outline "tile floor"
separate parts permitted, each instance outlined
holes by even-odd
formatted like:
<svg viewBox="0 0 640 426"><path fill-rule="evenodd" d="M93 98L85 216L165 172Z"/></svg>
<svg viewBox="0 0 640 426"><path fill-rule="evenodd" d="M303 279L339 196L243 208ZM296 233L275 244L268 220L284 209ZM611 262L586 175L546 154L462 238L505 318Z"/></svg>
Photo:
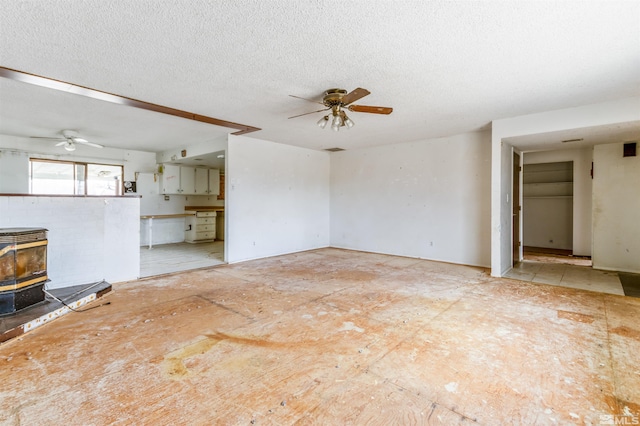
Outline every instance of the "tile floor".
<svg viewBox="0 0 640 426"><path fill-rule="evenodd" d="M186 243L155 245L151 250L144 246L140 248L140 277L147 277L207 267L214 266L224 263L224 241L217 241L210 243L200 243L196 244Z"/></svg>
<svg viewBox="0 0 640 426"><path fill-rule="evenodd" d="M505 277L519 280L565 287L619 295L624 295L623 288L618 276L617 272L597 270L590 267L563 263L546 263L538 261L523 260L506 273Z"/></svg>
<svg viewBox="0 0 640 426"><path fill-rule="evenodd" d="M100 425L252 425L388 425L392 424L573 425L631 422L640 415L640 299L489 276L485 269L407 258L333 249L323 249L116 284L104 298L112 303L80 314L72 313L0 346L0 425L40 425L63 424Z"/></svg>

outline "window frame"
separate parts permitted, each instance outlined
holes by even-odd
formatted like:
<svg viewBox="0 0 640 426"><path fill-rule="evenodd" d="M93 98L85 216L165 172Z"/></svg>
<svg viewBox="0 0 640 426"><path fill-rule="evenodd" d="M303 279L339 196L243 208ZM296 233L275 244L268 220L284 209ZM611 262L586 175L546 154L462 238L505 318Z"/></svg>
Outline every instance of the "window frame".
<svg viewBox="0 0 640 426"><path fill-rule="evenodd" d="M48 193L46 194L33 192L33 162L48 163L67 164L73 166L73 192L72 196L102 196L100 195L89 195L87 192L89 188L89 166L99 166L120 167L119 182L120 187L116 189L116 194L107 196L122 196L124 193L123 182L124 184L124 166L120 164L115 164L88 162L67 160L59 160L33 157L29 159L29 193L32 195L64 195L71 196L71 194L57 193ZM83 193L77 193L78 179L78 166L83 166L84 170L82 180L84 189Z"/></svg>

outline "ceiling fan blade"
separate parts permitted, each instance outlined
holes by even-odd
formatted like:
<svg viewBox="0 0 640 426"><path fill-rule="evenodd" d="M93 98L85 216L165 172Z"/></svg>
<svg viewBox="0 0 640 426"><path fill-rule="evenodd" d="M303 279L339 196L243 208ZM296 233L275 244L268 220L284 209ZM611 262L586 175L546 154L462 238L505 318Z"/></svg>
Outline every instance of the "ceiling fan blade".
<svg viewBox="0 0 640 426"><path fill-rule="evenodd" d="M347 107L349 110L355 112L360 112L380 114L391 114L394 108L388 107L371 106L359 105L352 105Z"/></svg>
<svg viewBox="0 0 640 426"><path fill-rule="evenodd" d="M76 138L75 137L74 142L85 145L90 146L96 148L103 148L103 146L98 144L93 143L85 140L81 138Z"/></svg>
<svg viewBox="0 0 640 426"><path fill-rule="evenodd" d="M74 141L72 142L83 143L88 143L88 141L86 139L78 137L73 137L69 139L71 139Z"/></svg>
<svg viewBox="0 0 640 426"><path fill-rule="evenodd" d="M362 88L356 88L342 98L342 104L346 106L347 105L366 96L370 94L371 93L367 90Z"/></svg>
<svg viewBox="0 0 640 426"><path fill-rule="evenodd" d="M288 117L288 119L295 118L302 116L311 114L323 111L326 111L332 108L325 108L320 110L305 113L297 115L290 117Z"/></svg>
<svg viewBox="0 0 640 426"><path fill-rule="evenodd" d="M315 100L304 98L298 96L290 95L288 96L303 100L315 103L322 105L325 105L322 102Z"/></svg>
<svg viewBox="0 0 640 426"><path fill-rule="evenodd" d="M66 139L65 138L55 137L44 137L30 136L30 138L39 139L56 140L62 141L66 141Z"/></svg>
<svg viewBox="0 0 640 426"><path fill-rule="evenodd" d="M61 142L60 142L55 145L56 147L61 146L62 146L68 143L66 140Z"/></svg>

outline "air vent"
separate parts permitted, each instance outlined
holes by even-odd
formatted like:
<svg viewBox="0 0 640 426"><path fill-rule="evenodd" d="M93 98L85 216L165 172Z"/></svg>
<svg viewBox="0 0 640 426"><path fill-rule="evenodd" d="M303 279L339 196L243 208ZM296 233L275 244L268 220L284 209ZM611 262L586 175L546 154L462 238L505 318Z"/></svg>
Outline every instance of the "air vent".
<svg viewBox="0 0 640 426"><path fill-rule="evenodd" d="M635 142L625 142L623 146L623 157L635 157L636 155L636 149L637 143Z"/></svg>
<svg viewBox="0 0 640 426"><path fill-rule="evenodd" d="M567 143L583 141L585 139L581 138L575 138L577 139L572 139L564 140L560 141L563 143Z"/></svg>
<svg viewBox="0 0 640 426"><path fill-rule="evenodd" d="M333 147L335 148L329 148L324 150L330 152L335 152L344 151L344 149L337 147Z"/></svg>

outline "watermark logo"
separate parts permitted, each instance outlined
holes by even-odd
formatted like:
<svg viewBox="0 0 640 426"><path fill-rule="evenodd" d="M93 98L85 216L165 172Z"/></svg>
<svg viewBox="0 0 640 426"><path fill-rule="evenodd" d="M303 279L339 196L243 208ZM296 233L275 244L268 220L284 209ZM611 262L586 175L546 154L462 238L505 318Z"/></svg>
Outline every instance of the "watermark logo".
<svg viewBox="0 0 640 426"><path fill-rule="evenodd" d="M600 415L600 425L640 425L640 414L625 414L623 415L610 415L608 414L604 415Z"/></svg>

